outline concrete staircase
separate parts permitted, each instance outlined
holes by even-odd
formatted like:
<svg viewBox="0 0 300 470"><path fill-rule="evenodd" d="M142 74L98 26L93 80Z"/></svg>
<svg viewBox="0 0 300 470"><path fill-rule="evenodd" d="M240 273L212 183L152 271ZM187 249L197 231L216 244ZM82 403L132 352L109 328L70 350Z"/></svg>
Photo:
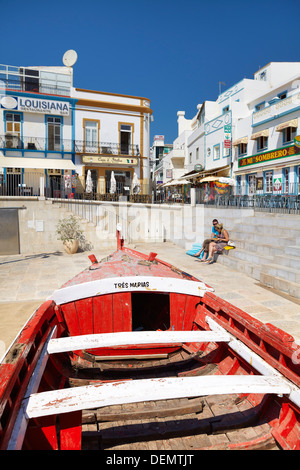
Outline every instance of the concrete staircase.
<svg viewBox="0 0 300 470"><path fill-rule="evenodd" d="M224 255L218 257L217 261L233 269L244 273L256 279L266 285L300 299L300 217L295 215L275 214L256 212L252 217L248 217L237 221L232 219L226 222L226 227L230 227L230 238L236 243L236 249L224 253Z"/></svg>

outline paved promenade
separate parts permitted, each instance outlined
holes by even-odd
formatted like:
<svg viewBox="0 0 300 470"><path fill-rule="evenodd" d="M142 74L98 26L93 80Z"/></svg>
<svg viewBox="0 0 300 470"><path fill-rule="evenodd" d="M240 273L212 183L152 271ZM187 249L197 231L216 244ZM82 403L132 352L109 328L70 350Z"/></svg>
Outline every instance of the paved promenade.
<svg viewBox="0 0 300 470"><path fill-rule="evenodd" d="M38 306L56 289L91 264L87 253L78 253L72 256L58 251L57 253L45 253L37 255L20 255L0 256L0 357L14 339L20 329ZM151 251L158 253L157 257L170 263L179 268L196 276L214 288L216 294L263 322L269 322L291 334L300 346L300 302L293 298L289 298L261 285L255 280L241 273L235 271L219 263L209 264L201 263L194 258L185 254L185 250L172 243L147 244L141 243L129 246L147 254ZM113 250L94 249L93 252L99 260L112 252Z"/></svg>

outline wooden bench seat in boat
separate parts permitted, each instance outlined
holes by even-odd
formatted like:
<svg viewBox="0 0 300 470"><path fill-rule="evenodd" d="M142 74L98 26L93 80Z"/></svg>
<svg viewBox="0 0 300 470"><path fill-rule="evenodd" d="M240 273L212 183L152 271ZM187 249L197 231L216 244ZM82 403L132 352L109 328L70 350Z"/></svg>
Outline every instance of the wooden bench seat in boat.
<svg viewBox="0 0 300 470"><path fill-rule="evenodd" d="M50 354L72 351L106 347L114 347L147 344L145 345L160 344L172 344L214 342L230 342L230 335L225 332L199 331L144 331L142 332L124 332L97 334L84 335L53 339L49 343L47 351Z"/></svg>
<svg viewBox="0 0 300 470"><path fill-rule="evenodd" d="M288 394L291 390L287 383L277 377L265 376L219 376L212 376L173 378L145 379L140 380L105 383L45 392L31 395L26 404L26 412L27 418L34 418L65 413L86 409L97 408L110 405L177 398L234 393L241 394L245 393L274 394Z"/></svg>

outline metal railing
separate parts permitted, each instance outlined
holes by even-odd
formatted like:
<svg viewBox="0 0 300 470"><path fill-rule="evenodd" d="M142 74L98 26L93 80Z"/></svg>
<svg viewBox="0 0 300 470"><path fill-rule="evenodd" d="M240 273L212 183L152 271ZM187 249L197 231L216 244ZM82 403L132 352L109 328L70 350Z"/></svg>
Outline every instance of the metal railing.
<svg viewBox="0 0 300 470"><path fill-rule="evenodd" d="M118 155L127 156L131 157L140 155L139 147L138 145L120 144L109 142L90 142L90 143L78 140L55 138L57 139L50 138L23 136L22 138L13 133L7 132L6 135L0 135L0 148L6 150L14 149L31 151L29 150L69 152L84 153L111 156Z"/></svg>

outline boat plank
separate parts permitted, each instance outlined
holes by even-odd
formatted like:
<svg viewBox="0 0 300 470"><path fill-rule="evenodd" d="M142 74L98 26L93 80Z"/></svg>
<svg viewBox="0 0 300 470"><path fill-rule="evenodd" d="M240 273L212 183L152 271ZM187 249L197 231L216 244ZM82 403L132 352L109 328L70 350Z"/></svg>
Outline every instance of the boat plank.
<svg viewBox="0 0 300 470"><path fill-rule="evenodd" d="M72 335L81 335L81 333L78 320L77 313L75 305L75 302L70 302L72 303L65 304L62 308L63 315L68 328L69 334Z"/></svg>
<svg viewBox="0 0 300 470"><path fill-rule="evenodd" d="M170 293L170 307L171 325L171 329L178 330L182 330L183 321L185 312L186 302L186 295L174 293Z"/></svg>
<svg viewBox="0 0 300 470"><path fill-rule="evenodd" d="M130 331L100 334L85 335L54 339L50 341L48 348L48 354L66 352L76 350L83 350L95 348L113 347L134 345L175 344L198 342L225 342L230 340L230 336L226 333L222 333L209 331L195 331L150 331L134 332Z"/></svg>
<svg viewBox="0 0 300 470"><path fill-rule="evenodd" d="M114 382L45 392L34 394L25 400L26 404L26 413L29 418L69 412L81 409L90 409L115 404L129 403L153 400L210 395L215 394L246 393L256 393L289 394L291 390L287 383L276 377L252 376L210 376L206 377L167 378Z"/></svg>
<svg viewBox="0 0 300 470"><path fill-rule="evenodd" d="M92 331L93 331L93 301L92 297L87 299L81 299L77 301L76 301L75 305L78 319L79 327L81 334L87 334Z"/></svg>

